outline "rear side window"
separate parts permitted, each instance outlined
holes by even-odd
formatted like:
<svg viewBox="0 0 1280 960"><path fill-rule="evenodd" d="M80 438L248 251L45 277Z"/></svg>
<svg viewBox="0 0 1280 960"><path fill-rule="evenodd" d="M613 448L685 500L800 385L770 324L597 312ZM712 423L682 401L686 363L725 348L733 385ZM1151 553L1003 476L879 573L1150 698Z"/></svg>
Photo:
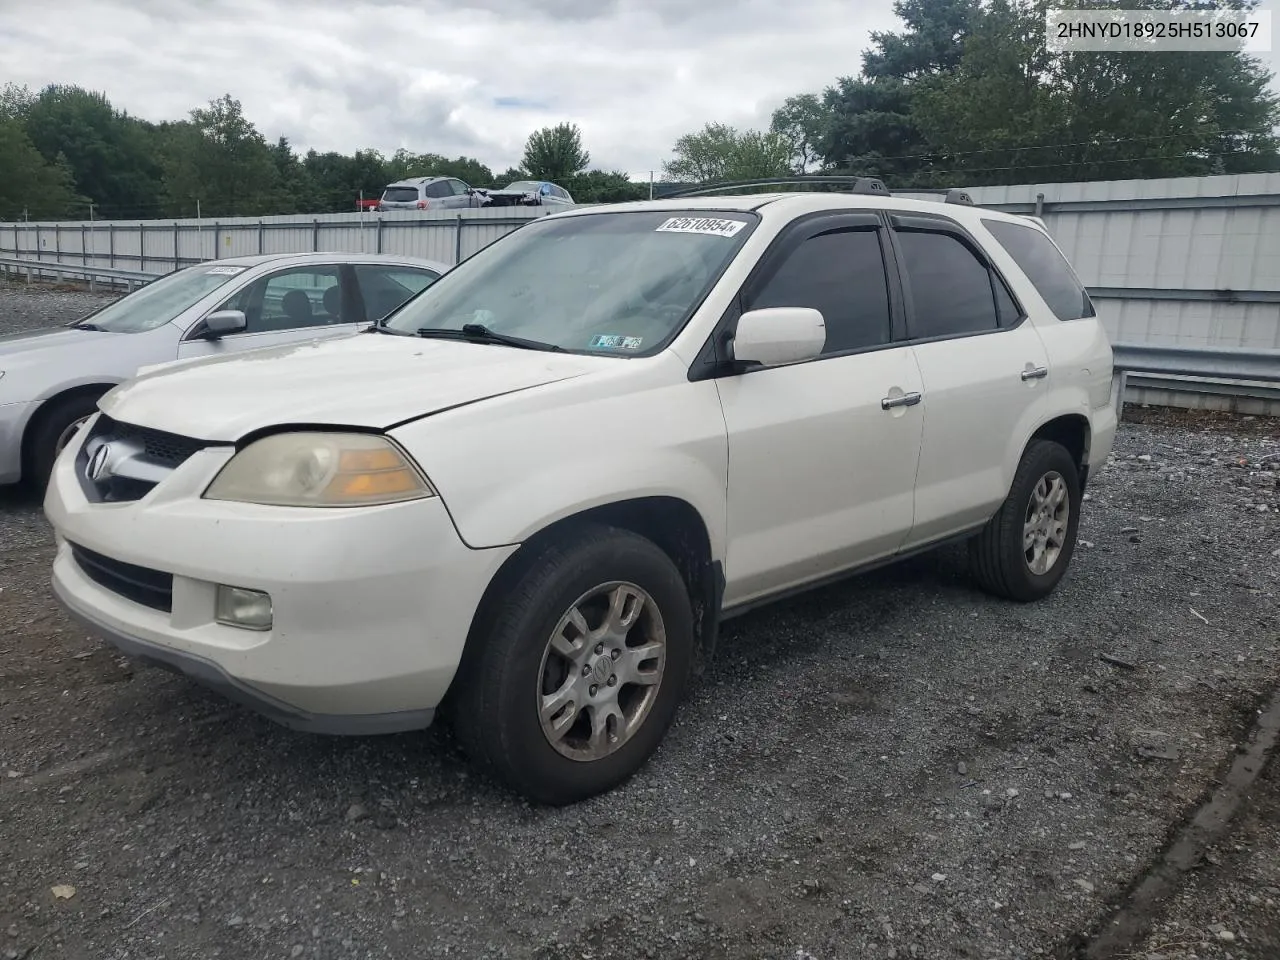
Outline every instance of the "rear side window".
<svg viewBox="0 0 1280 960"><path fill-rule="evenodd" d="M448 181L442 180L438 180L427 184L424 191L427 197L432 198L444 198L453 195Z"/></svg>
<svg viewBox="0 0 1280 960"><path fill-rule="evenodd" d="M416 201L419 197L417 187L412 187L401 186L399 187L387 187L384 192L382 199L387 202L411 202Z"/></svg>
<svg viewBox="0 0 1280 960"><path fill-rule="evenodd" d="M811 236L793 250L747 304L747 309L778 307L807 307L817 309L823 314L826 330L825 354L883 345L891 340L890 311L885 267L878 235L875 230L842 230Z"/></svg>
<svg viewBox="0 0 1280 960"><path fill-rule="evenodd" d="M911 336L916 339L961 335L995 330L1000 326L995 293L990 271L963 242L949 234L929 232L898 231L897 240L903 257L904 279L910 291L913 308Z"/></svg>
<svg viewBox="0 0 1280 960"><path fill-rule="evenodd" d="M1065 258L1047 236L1038 229L1010 222L984 219L983 224L1018 265L1059 320L1070 320L1096 316L1096 312L1086 291L1079 281Z"/></svg>

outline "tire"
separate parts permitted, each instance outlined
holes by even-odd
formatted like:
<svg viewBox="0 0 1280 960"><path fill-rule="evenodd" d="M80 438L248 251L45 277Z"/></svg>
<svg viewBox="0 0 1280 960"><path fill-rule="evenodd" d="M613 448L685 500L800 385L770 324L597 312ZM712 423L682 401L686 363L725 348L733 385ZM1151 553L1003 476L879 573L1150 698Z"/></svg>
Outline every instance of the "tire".
<svg viewBox="0 0 1280 960"><path fill-rule="evenodd" d="M35 492L43 492L47 485L55 461L62 448L71 438L70 428L91 416L97 411L98 396L80 394L53 401L39 412L36 420L29 428L26 445L26 455L24 469L24 480Z"/></svg>
<svg viewBox="0 0 1280 960"><path fill-rule="evenodd" d="M1044 440L1033 440L1024 452L1005 501L979 534L969 542L970 568L982 589L997 596L1021 602L1035 601L1050 595L1065 575L1074 551L1082 499L1078 468L1069 452L1061 444ZM1032 517L1036 497L1055 492L1059 480L1063 489L1062 503L1066 510L1065 518L1060 515L1061 506L1054 506L1046 515Z"/></svg>
<svg viewBox="0 0 1280 960"><path fill-rule="evenodd" d="M465 663L449 705L450 720L461 746L474 762L506 786L534 802L559 806L600 794L625 781L644 765L662 740L687 689L693 656L694 621L688 589L672 560L651 541L625 530L597 525L537 549L477 619L472 638L473 655ZM592 637L582 631L601 627L608 617L607 601L621 599L617 633ZM595 720L604 720L603 736L591 737Z"/></svg>

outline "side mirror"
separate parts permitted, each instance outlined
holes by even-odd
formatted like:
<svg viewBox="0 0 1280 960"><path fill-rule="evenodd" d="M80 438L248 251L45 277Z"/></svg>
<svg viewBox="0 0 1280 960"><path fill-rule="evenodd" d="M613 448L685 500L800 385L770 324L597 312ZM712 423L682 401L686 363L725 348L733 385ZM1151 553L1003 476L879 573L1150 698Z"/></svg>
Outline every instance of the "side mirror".
<svg viewBox="0 0 1280 960"><path fill-rule="evenodd" d="M820 355L826 340L825 322L821 312L815 309L798 307L776 307L748 311L739 318L732 344L733 359L739 362L755 362L767 366L781 365L808 360Z"/></svg>
<svg viewBox="0 0 1280 960"><path fill-rule="evenodd" d="M231 334L243 332L247 329L247 319L244 311L234 310L221 310L210 314L204 318L204 338L215 340Z"/></svg>

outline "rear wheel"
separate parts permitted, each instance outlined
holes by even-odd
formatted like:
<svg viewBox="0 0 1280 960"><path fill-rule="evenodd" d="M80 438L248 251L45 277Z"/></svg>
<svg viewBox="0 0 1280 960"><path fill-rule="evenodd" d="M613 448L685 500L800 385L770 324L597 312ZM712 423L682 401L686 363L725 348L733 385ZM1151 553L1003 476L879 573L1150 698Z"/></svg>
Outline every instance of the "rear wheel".
<svg viewBox="0 0 1280 960"><path fill-rule="evenodd" d="M1027 446L1006 499L982 531L970 541L969 554L972 573L986 591L1006 598L1026 602L1041 599L1053 591L1067 571L1074 549L1082 499L1077 465L1066 448L1052 441L1036 440Z"/></svg>
<svg viewBox="0 0 1280 960"><path fill-rule="evenodd" d="M58 456L83 425L97 410L97 395L75 395L54 401L38 413L36 421L29 427L26 450L27 454L23 477L34 490L43 491L47 485L54 463Z"/></svg>
<svg viewBox="0 0 1280 960"><path fill-rule="evenodd" d="M522 573L478 625L478 653L465 669L451 710L453 726L469 755L505 784L534 801L549 804L573 803L609 789L635 774L656 749L670 725L688 684L693 649L693 617L687 588L672 560L651 541L624 530L597 526L570 539L543 547L525 563Z"/></svg>

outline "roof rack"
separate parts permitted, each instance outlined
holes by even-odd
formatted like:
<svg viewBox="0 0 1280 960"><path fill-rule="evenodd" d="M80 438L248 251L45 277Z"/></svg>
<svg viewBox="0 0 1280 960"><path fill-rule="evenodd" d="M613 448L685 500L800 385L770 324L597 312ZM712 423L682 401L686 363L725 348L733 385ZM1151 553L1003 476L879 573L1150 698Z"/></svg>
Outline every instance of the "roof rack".
<svg viewBox="0 0 1280 960"><path fill-rule="evenodd" d="M976 205L971 196L967 191L957 188L913 188L902 191L906 193L936 195L943 196L945 203Z"/></svg>
<svg viewBox="0 0 1280 960"><path fill-rule="evenodd" d="M867 195L893 196L883 181L877 178L852 176L795 176L788 177L730 181L698 186L657 194L654 199L671 199L687 197L705 196L752 187L807 185L822 187L843 187L842 192ZM944 203L975 205L969 192L956 188L921 188L904 190L903 193L934 194L944 197Z"/></svg>

